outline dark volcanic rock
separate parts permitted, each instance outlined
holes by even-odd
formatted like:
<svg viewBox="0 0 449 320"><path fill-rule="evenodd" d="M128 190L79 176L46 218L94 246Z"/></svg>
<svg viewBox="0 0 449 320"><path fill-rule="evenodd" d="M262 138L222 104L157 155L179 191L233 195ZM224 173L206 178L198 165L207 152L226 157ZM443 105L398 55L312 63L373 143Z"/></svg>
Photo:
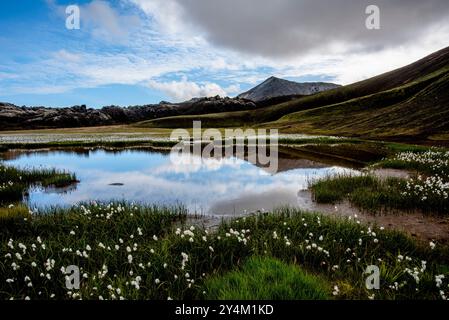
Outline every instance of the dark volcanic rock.
<svg viewBox="0 0 449 320"><path fill-rule="evenodd" d="M175 104L167 102L162 102L159 104L127 107L109 106L98 109L88 108L84 105L67 108L25 107L20 107L7 103L0 103L0 130L32 129L47 128L82 127L132 123L141 121L170 116L214 113L243 110L253 109L257 107L255 103L246 99L234 98L229 98L212 97L208 98L200 98L181 103Z"/></svg>

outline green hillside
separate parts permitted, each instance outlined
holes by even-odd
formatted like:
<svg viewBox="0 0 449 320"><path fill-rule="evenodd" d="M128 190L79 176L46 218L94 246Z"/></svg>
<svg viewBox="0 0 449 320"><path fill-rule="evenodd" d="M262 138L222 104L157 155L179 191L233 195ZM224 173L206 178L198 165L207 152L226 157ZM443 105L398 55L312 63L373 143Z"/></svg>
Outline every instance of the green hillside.
<svg viewBox="0 0 449 320"><path fill-rule="evenodd" d="M283 132L332 134L369 137L373 138L418 137L425 139L434 134L444 134L449 131L449 47L448 47L405 67L350 85L276 105L249 111L229 112L228 113L185 116L156 119L140 123L136 126L170 128L191 127L194 120L201 120L203 127L261 126L279 128Z"/></svg>
<svg viewBox="0 0 449 320"><path fill-rule="evenodd" d="M388 138L393 139L399 136L403 139L408 137L426 139L435 134L449 132L449 69L445 68L443 72L438 72L431 77L386 91L332 105L291 113L274 122L264 125L279 128L286 132L304 132L326 134L336 134L352 136L360 136L374 138Z"/></svg>

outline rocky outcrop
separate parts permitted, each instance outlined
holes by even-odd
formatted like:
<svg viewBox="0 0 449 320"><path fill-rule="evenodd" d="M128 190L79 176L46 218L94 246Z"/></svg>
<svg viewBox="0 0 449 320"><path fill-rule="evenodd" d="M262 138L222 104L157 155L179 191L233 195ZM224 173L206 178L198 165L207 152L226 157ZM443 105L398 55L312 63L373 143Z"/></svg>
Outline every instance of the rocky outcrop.
<svg viewBox="0 0 449 320"><path fill-rule="evenodd" d="M258 102L286 96L299 96L310 95L324 91L334 89L340 86L332 83L315 82L299 83L274 77L270 77L262 83L250 90L239 95L238 97Z"/></svg>
<svg viewBox="0 0 449 320"><path fill-rule="evenodd" d="M113 106L109 106L98 109L88 108L84 105L67 108L23 107L19 107L12 104L4 103L0 103L0 130L32 129L47 128L62 128L125 124L164 117L173 116L224 112L253 109L257 107L255 103L246 99L236 98L223 98L215 97L193 99L186 102L175 104L167 102L162 102L158 104L150 105L125 107Z"/></svg>
<svg viewBox="0 0 449 320"><path fill-rule="evenodd" d="M1 130L14 129L56 128L61 127L93 126L103 124L111 124L112 120L110 116L102 112L101 110L89 109L84 106L77 106L69 108L63 108L59 109L55 108L35 107L20 107L10 104L0 104L0 126Z"/></svg>

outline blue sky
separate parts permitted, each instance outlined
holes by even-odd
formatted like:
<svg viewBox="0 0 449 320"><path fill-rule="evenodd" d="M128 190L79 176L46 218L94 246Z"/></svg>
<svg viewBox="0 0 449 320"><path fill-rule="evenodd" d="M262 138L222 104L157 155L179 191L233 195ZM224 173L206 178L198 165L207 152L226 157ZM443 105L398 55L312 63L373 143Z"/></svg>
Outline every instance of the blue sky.
<svg viewBox="0 0 449 320"><path fill-rule="evenodd" d="M88 54L98 55L102 53L127 52L126 44L117 43L92 36L91 30L84 30L83 26L78 30L69 30L65 28L65 16L60 13L46 1L40 0L22 0L18 1L1 1L0 6L1 17L0 26L2 33L0 40L2 49L0 53L0 82L3 88L0 92L0 100L14 103L20 105L34 105L67 106L79 104L86 104L96 107L110 104L129 105L155 102L169 98L161 92L135 83L130 84L112 80L103 83L88 85L83 85L81 76L77 76L70 72L65 73L63 67L54 65L55 70L46 70L45 65L52 67L52 59L60 53ZM58 6L71 5L71 1L57 1ZM77 1L80 6L91 1ZM30 74L21 76L22 71ZM58 88L62 85L67 88Z"/></svg>
<svg viewBox="0 0 449 320"><path fill-rule="evenodd" d="M218 15L208 20L209 12L197 16L198 9L185 4L199 1L161 0L17 0L19 1L0 1L0 101L18 105L59 107L85 104L91 107L99 107L114 104L123 106L156 103L162 100L181 101L195 97L215 94L234 96L273 75L299 81L329 81L346 84L404 65L445 46L447 25L428 26L434 28L411 42L387 38L381 39L385 46L377 44L374 51L358 33L350 38L326 42L326 46L288 47L292 43L301 43L304 37L309 38L310 34L298 33L296 29L282 29L290 26L287 14L292 2L281 0L278 9L273 14L285 15L285 25L271 25L269 31L251 27L267 17L262 4L260 15L237 17L246 14L244 8L238 13L217 8L221 3L210 0L208 4L216 3L209 15ZM80 8L81 30L67 30L65 7L75 3ZM253 24L241 26L242 33L233 29L241 21ZM430 11L429 21L439 21ZM278 34L289 35L288 39L281 38ZM265 34L256 35L258 29ZM313 35L319 38L325 33ZM252 0L244 0L249 4Z"/></svg>

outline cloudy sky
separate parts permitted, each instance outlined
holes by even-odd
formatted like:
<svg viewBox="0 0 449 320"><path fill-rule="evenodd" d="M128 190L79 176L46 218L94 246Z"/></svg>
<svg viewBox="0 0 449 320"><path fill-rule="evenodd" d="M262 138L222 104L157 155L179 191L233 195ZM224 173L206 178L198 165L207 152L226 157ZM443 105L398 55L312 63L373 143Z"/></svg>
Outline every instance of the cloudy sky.
<svg viewBox="0 0 449 320"><path fill-rule="evenodd" d="M157 103L162 100L180 101L199 96L222 95L234 96L272 75L298 81L327 81L343 84L349 84L407 64L449 45L449 2L444 0L227 0L19 0L0 2L0 101L23 105L70 106L81 103L95 108L111 104L126 105ZM74 4L80 8L80 30L66 29L66 7ZM377 5L380 10L380 30L366 29L367 5Z"/></svg>

